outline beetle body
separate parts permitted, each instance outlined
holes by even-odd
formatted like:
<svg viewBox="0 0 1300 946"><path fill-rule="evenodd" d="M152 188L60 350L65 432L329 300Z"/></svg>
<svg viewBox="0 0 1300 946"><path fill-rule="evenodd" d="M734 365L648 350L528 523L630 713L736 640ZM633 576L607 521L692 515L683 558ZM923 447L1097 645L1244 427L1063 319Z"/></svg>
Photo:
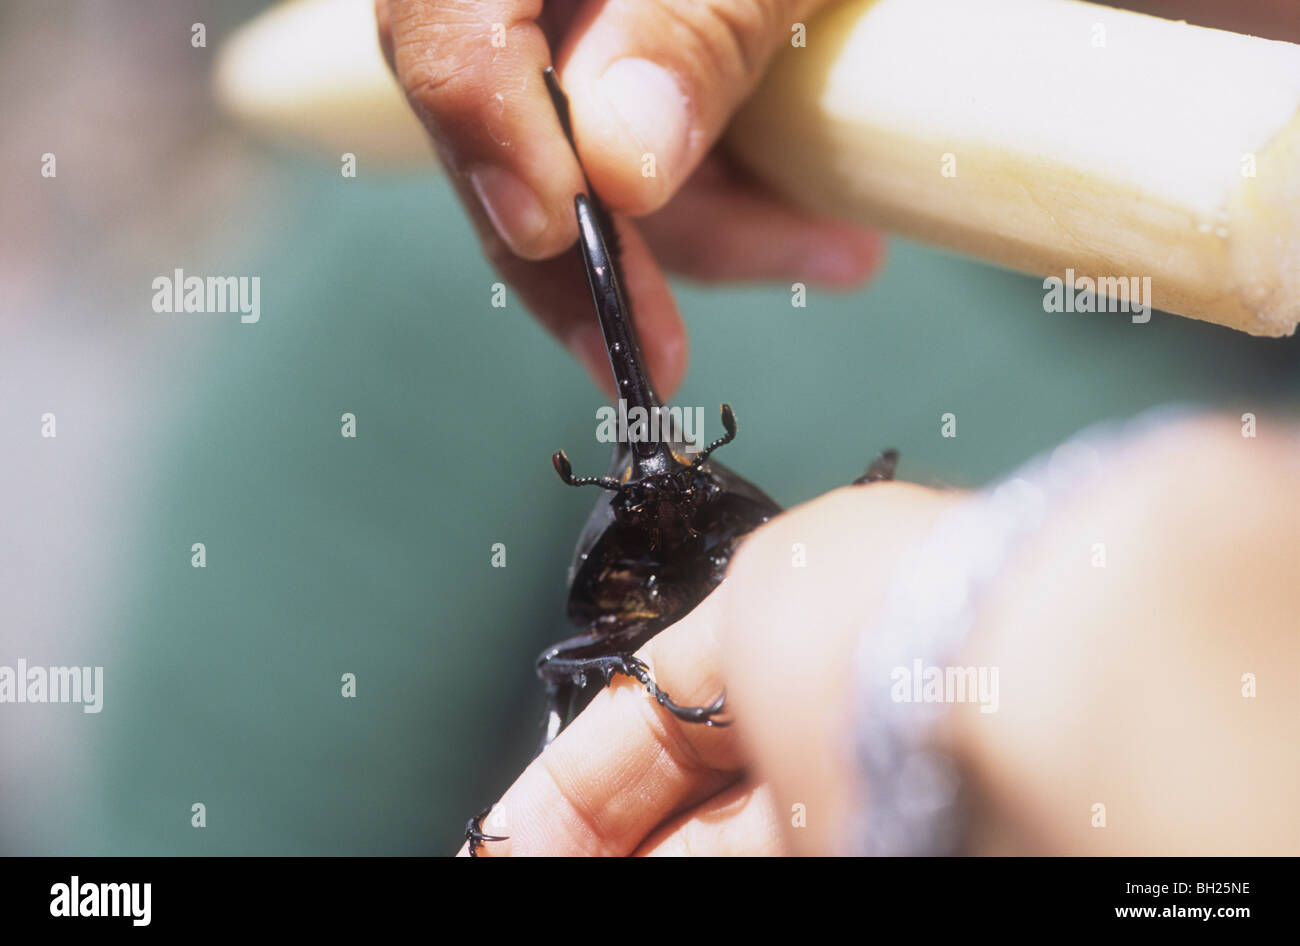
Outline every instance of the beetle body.
<svg viewBox="0 0 1300 946"><path fill-rule="evenodd" d="M732 555L743 536L781 511L779 506L758 488L707 455L735 435L734 414L724 405L722 419L728 435L692 458L680 440L639 449L639 445L617 445L609 476L576 482L562 452L553 461L565 482L601 485L611 495L600 497L580 536L569 572L568 617L580 633L544 651L538 659L538 672L548 687L548 713L544 746L615 672L638 677L660 704L683 719L716 725L721 699L709 707L680 707L652 681L648 669L632 656L653 636L686 615L721 582Z"/></svg>
<svg viewBox="0 0 1300 946"><path fill-rule="evenodd" d="M715 461L699 467L684 464L663 479L631 481L627 496L616 494L598 501L579 539L569 574L568 618L579 628L598 632L634 621L651 621L660 629L685 615L720 582L739 538L781 511L779 506L754 485ZM624 463L620 477L630 476L630 463ZM624 506L641 507L631 514Z"/></svg>

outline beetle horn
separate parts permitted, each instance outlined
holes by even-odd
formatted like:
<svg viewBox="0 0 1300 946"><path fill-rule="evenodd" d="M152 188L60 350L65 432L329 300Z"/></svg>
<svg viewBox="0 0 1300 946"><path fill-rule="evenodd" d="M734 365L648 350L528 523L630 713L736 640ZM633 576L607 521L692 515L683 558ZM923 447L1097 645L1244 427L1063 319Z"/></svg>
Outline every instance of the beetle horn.
<svg viewBox="0 0 1300 946"><path fill-rule="evenodd" d="M574 200L579 229L579 243L611 365L618 395L630 409L639 407L648 412L656 412L663 406L652 386L636 334L630 305L624 293L617 234L612 218L587 181L587 194L577 194ZM544 73L545 84L555 107L563 131L577 158L567 97L561 88L553 68L547 68ZM637 458L644 460L664 452L659 444L637 442L633 444Z"/></svg>
<svg viewBox="0 0 1300 946"><path fill-rule="evenodd" d="M580 234L579 242L585 262L590 285L609 355L619 397L625 400L629 408L641 407L649 412L661 406L648 375L632 319L630 307L625 297L614 254L607 243L605 229L601 224L602 209L587 195L578 194L574 199Z"/></svg>

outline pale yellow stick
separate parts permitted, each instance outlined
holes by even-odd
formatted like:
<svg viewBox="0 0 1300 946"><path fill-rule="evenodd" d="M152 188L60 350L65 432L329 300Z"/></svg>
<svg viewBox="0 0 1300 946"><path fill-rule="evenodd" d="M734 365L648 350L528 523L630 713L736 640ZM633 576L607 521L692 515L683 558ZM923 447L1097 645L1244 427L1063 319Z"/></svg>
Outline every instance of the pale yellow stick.
<svg viewBox="0 0 1300 946"><path fill-rule="evenodd" d="M267 138L299 146L307 145L336 160L349 152L365 165L370 163L430 165L433 151L427 137L386 65L379 47L372 0L288 0L268 8L233 34L221 48L214 75L214 94L225 112Z"/></svg>
<svg viewBox="0 0 1300 946"><path fill-rule="evenodd" d="M1300 320L1300 47L1066 0L850 0L805 25L806 46L785 49L729 132L730 150L762 179L805 207L889 229L1040 276L1149 277L1155 307L1264 336L1289 335Z"/></svg>

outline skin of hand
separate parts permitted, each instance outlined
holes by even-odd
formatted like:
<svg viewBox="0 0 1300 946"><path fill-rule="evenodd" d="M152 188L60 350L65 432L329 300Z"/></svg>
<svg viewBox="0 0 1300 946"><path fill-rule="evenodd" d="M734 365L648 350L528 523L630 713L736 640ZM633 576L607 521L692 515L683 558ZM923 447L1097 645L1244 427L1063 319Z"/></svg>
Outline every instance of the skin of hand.
<svg viewBox="0 0 1300 946"><path fill-rule="evenodd" d="M1244 438L1235 419L1213 416L1172 425L1118 451L1102 472L1015 549L982 597L976 624L955 664L999 668L1000 708L985 715L973 704L955 704L935 740L959 760L970 798L969 854L1300 854L1300 764L1295 743L1300 706L1300 441L1295 432ZM753 534L734 559L726 581L689 616L653 639L642 652L662 686L686 702L705 703L725 685L735 725L718 729L681 723L659 709L634 682L620 680L606 690L529 766L494 809L485 827L511 839L485 845L482 855L761 855L838 853L850 811L871 788L858 784L850 755L853 647L870 626L901 557L961 495L893 482L841 489L785 513ZM791 545L806 548L806 566L793 567ZM1106 546L1106 566L1095 566L1096 542ZM1106 827L1094 826L1096 804L1105 805ZM1244 693L1246 673L1254 675L1256 694Z"/></svg>
<svg viewBox="0 0 1300 946"><path fill-rule="evenodd" d="M577 253L565 253L577 240L573 196L585 190L581 169L568 145L542 81L543 68L554 64L569 98L577 147L592 186L614 213L640 217L635 226L624 216L618 221L627 291L651 374L662 396L670 396L685 374L687 355L685 329L660 265L698 279L798 281L829 287L855 286L875 268L883 251L879 236L852 225L820 219L784 204L752 183L714 147L732 114L752 91L772 56L824 0L420 0L375 0L381 47L415 110L429 130L446 170L477 229L485 253L535 316L577 357L602 389L613 391L603 340L583 290L587 282Z"/></svg>

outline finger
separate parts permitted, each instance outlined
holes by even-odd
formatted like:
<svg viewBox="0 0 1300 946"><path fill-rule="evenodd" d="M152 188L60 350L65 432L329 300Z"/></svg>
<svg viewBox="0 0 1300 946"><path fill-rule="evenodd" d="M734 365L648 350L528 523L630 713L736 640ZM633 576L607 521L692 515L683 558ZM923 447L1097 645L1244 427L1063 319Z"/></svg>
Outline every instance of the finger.
<svg viewBox="0 0 1300 946"><path fill-rule="evenodd" d="M716 152L708 158L665 208L638 221L638 225L659 261L671 270L702 280L799 280L830 287L850 287L863 281L879 267L885 244L879 234L851 224L819 218L795 208L739 177Z"/></svg>
<svg viewBox="0 0 1300 946"><path fill-rule="evenodd" d="M577 230L572 208L572 196L582 189L582 177L541 77L551 58L545 37L535 20L541 10L541 0L482 0L469 10L462 4L423 0L390 0L377 11L381 40L412 105L434 139L449 174L456 178L459 192L478 208L512 252L529 259L542 259L559 253L574 241Z"/></svg>
<svg viewBox="0 0 1300 946"><path fill-rule="evenodd" d="M588 282L576 252L546 260L573 243L577 232L571 197L583 188L582 178L539 77L549 58L540 28L527 19L537 4L495 2L483 4L478 19L451 16L443 6L417 0L375 0L381 46L436 141L452 181L475 226L489 260L548 331L575 355L599 387L612 395L613 384L607 356L586 288ZM685 328L662 271L632 226L619 223L627 293L650 374L662 396L671 396L685 374L687 354ZM545 235L536 242L521 239L519 221L528 214L529 196L508 185L496 196L485 194L482 176L475 177L483 163L519 174L530 189L535 184L549 221ZM569 16L561 5L552 16ZM503 38L504 45L493 46L493 37Z"/></svg>
<svg viewBox="0 0 1300 946"><path fill-rule="evenodd" d="M793 852L805 854L831 854L853 802L849 757L844 750L849 738L853 651L867 621L881 607L884 590L901 555L958 496L903 483L876 483L841 489L789 511L756 531L733 558L723 590L718 626L732 707L757 777L771 783L778 811L800 811L802 827L796 828L787 817L781 826ZM797 545L803 553L795 560L790 550Z"/></svg>
<svg viewBox="0 0 1300 946"><path fill-rule="evenodd" d="M739 103L750 94L775 51L790 40L792 28L825 0L663 0L655 3L589 3L575 23L568 41L557 57L572 101L575 136L593 187L615 208L635 215L659 209L686 180L717 139Z"/></svg>
<svg viewBox="0 0 1300 946"><path fill-rule="evenodd" d="M487 833L510 836L508 840L485 844L482 855L625 855L633 852L660 823L718 793L738 778L741 766L734 729L680 722L657 705L637 682L621 677L602 692L556 740L533 761L486 818ZM721 692L718 646L711 629L715 607L710 597L685 618L653 639L641 652L660 686L682 705L705 705Z"/></svg>
<svg viewBox="0 0 1300 946"><path fill-rule="evenodd" d="M770 787L747 781L730 787L692 810L676 817L657 831L635 851L638 856L780 856L786 853L779 817Z"/></svg>
<svg viewBox="0 0 1300 946"><path fill-rule="evenodd" d="M534 261L520 259L486 227L479 228L485 252L504 280L515 288L524 305L579 361L605 394L616 397L610 363L579 252L576 248L552 260ZM626 283L624 288L633 312L634 322L652 380L660 396L670 397L680 384L687 368L688 348L685 327L667 279L635 226L625 219L616 219Z"/></svg>

